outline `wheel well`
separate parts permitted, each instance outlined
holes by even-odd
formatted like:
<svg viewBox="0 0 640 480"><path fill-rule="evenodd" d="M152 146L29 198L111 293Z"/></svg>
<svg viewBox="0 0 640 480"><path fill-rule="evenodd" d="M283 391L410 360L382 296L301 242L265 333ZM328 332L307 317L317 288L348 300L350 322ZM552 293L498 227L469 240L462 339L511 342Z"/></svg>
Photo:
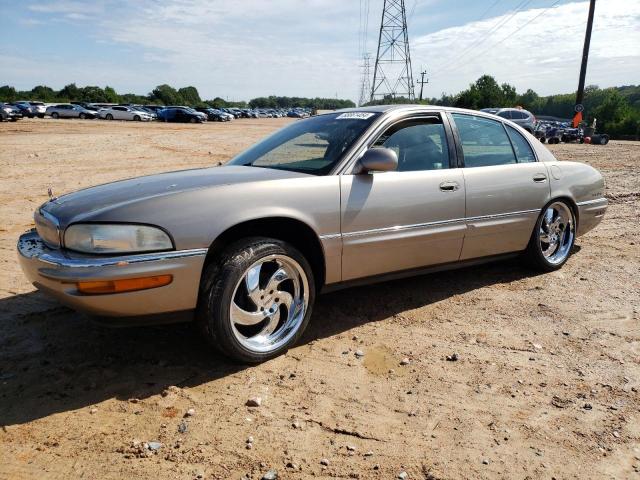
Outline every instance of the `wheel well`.
<svg viewBox="0 0 640 480"><path fill-rule="evenodd" d="M574 214L576 221L575 229L577 233L579 222L579 210L576 203L571 197L565 196L560 196L551 199L547 204L549 204L555 201L559 201L560 200L566 202L572 210Z"/></svg>
<svg viewBox="0 0 640 480"><path fill-rule="evenodd" d="M310 264L313 271L317 291L324 285L325 275L325 263L324 252L319 239L314 230L305 223L295 219L284 217L272 217L247 221L233 226L219 235L209 247L205 261L205 267L228 246L232 243L243 238L254 236L268 237L284 241L292 245L303 254Z"/></svg>

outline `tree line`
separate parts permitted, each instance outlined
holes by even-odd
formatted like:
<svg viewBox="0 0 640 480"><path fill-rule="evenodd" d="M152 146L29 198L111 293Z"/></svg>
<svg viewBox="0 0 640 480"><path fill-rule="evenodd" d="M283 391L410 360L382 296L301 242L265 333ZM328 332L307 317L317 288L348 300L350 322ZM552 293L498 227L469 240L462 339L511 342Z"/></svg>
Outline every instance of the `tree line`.
<svg viewBox="0 0 640 480"><path fill-rule="evenodd" d="M493 107L522 107L537 115L547 115L566 119L573 117L576 94L572 93L541 96L531 89L519 94L514 87L506 83L499 84L491 75L483 75L466 89L454 95L442 93L441 97L426 99L421 103L463 108L478 109ZM640 138L640 84L602 89L597 86L586 86L583 104L585 108L584 119L589 124L596 118L598 131L609 134L613 138ZM372 102L376 104L395 103L410 103L407 98L387 98Z"/></svg>
<svg viewBox="0 0 640 480"><path fill-rule="evenodd" d="M59 90L55 90L47 86L40 85L26 91L20 91L11 86L6 85L0 87L0 102L11 102L21 100L35 100L49 103L74 101L92 103L119 103L172 105L209 106L215 108L235 107L240 108L280 108L307 107L317 110L346 108L356 106L351 100L328 98L314 98L273 96L256 98L249 101L230 102L218 97L207 100L202 100L196 87L189 86L176 89L168 84L158 85L147 96L129 93L119 94L110 85L103 88L96 86L77 87L73 82Z"/></svg>

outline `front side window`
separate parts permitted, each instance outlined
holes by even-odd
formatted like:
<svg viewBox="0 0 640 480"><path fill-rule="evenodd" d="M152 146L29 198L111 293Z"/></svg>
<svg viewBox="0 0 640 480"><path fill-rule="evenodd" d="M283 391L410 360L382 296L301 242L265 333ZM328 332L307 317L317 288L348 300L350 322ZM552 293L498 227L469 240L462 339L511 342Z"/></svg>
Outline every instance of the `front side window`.
<svg viewBox="0 0 640 480"><path fill-rule="evenodd" d="M512 127L508 125L505 125L513 146L517 159L518 163L526 163L535 162L536 158L530 145L522 135Z"/></svg>
<svg viewBox="0 0 640 480"><path fill-rule="evenodd" d="M395 125L386 131L373 145L392 149L398 154L398 166L397 171L416 171L444 169L449 168L449 161L448 146L444 127L440 119L436 117L431 117L427 119L411 120Z"/></svg>
<svg viewBox="0 0 640 480"><path fill-rule="evenodd" d="M380 114L373 112L345 112L321 115L297 121L282 129L234 158L229 164L288 170L317 175L326 175L334 168L341 159L343 155L351 146L368 128Z"/></svg>
<svg viewBox="0 0 640 480"><path fill-rule="evenodd" d="M476 167L511 164L516 163L516 158L511 143L501 122L496 121L482 117L471 115L454 113L452 115L456 124L462 146L465 167Z"/></svg>
<svg viewBox="0 0 640 480"><path fill-rule="evenodd" d="M499 116L503 118L510 119L512 118L512 112L508 110L504 111L502 111L496 114Z"/></svg>

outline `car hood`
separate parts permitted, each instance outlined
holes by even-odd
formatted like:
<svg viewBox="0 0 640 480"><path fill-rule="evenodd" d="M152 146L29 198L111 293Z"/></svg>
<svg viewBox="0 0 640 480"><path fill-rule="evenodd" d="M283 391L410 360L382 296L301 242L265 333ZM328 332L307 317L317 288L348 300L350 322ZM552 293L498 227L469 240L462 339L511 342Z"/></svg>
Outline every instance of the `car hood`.
<svg viewBox="0 0 640 480"><path fill-rule="evenodd" d="M54 216L62 228L72 223L91 220L91 217L106 210L120 207L157 197L174 195L198 189L213 188L220 186L253 182L305 177L310 175L296 172L264 168L239 166L224 166L208 168L184 170L139 177L96 186L77 191L46 202L40 208Z"/></svg>

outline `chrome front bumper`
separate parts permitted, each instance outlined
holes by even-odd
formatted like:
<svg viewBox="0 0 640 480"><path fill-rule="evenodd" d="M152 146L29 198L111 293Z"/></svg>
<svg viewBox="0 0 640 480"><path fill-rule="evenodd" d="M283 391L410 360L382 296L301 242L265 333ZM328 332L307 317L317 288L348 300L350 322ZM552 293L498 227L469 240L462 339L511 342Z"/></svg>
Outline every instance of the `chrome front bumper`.
<svg viewBox="0 0 640 480"><path fill-rule="evenodd" d="M47 247L36 231L32 230L19 237L17 247L19 260L23 271L30 282L40 290L56 298L63 303L77 310L103 317L132 317L154 315L192 310L196 307L200 278L207 249L199 249L110 257L83 255ZM88 295L78 292L74 283L81 281L100 281L151 276L169 274L173 275L173 282L163 287L123 293L94 295Z"/></svg>

